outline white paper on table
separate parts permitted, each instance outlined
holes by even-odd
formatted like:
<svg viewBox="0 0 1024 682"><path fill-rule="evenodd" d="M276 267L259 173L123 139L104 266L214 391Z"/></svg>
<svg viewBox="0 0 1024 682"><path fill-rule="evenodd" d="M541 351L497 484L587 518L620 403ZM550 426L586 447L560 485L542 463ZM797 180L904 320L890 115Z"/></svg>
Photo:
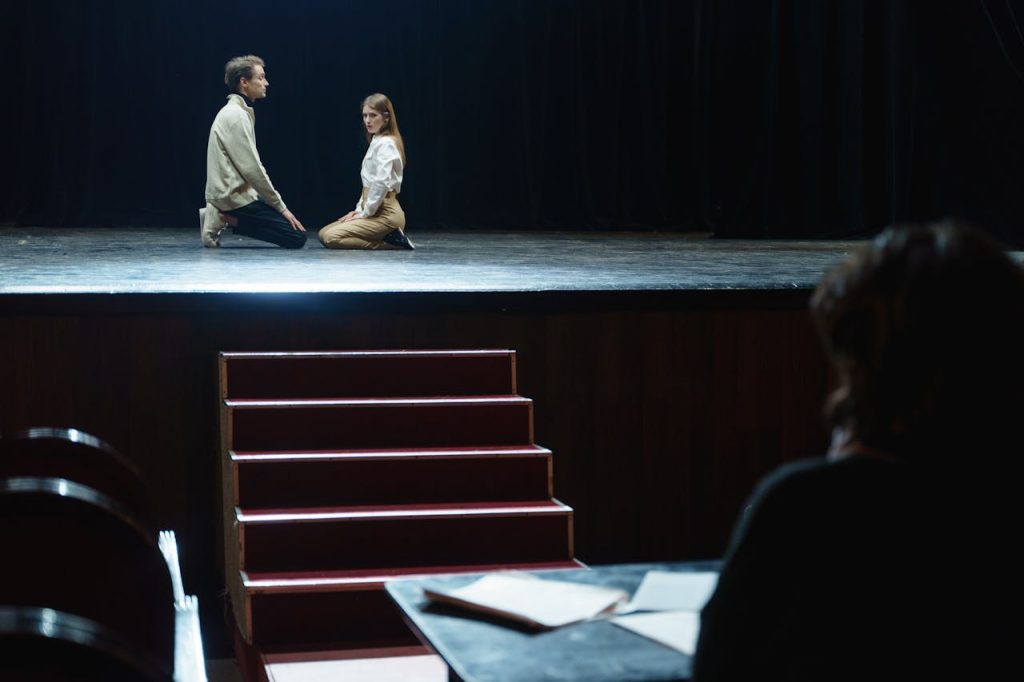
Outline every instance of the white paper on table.
<svg viewBox="0 0 1024 682"><path fill-rule="evenodd" d="M648 571L630 602L618 610L619 613L631 613L635 611L700 611L710 598L717 584L718 572L682 572Z"/></svg>
<svg viewBox="0 0 1024 682"><path fill-rule="evenodd" d="M552 628L588 619L608 611L627 600L629 595L623 590L571 582L541 579L526 575L511 573L487 575L466 586L451 590L424 589L424 593L429 599L510 618L524 622L536 627Z"/></svg>
<svg viewBox="0 0 1024 682"><path fill-rule="evenodd" d="M695 653L700 627L700 617L697 611L664 611L653 613L639 613L614 617L610 622L686 654L691 655Z"/></svg>

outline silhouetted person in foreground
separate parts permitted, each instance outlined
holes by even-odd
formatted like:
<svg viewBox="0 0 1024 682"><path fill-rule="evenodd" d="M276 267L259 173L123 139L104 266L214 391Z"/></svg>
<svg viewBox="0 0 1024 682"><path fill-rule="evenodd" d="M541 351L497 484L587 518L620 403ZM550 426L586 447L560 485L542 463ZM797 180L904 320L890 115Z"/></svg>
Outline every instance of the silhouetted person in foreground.
<svg viewBox="0 0 1024 682"><path fill-rule="evenodd" d="M1021 632L1020 498L1023 483L1012 475L1022 450L1018 426L1024 418L1024 281L1021 269L984 235L950 224L889 230L823 279L812 298L812 312L839 382L827 405L835 431L828 458L785 465L761 482L738 521L715 594L702 612L702 630L694 664L694 681L743 680L996 680L1014 673Z"/></svg>

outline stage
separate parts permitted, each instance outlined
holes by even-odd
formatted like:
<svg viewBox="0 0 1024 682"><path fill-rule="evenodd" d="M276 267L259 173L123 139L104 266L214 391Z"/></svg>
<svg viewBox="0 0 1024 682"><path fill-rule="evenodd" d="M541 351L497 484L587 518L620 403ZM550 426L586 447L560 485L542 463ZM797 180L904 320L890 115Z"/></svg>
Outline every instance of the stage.
<svg viewBox="0 0 1024 682"><path fill-rule="evenodd" d="M147 479L159 525L177 531L187 591L199 594L208 656L230 656L230 639L224 626L218 455L217 352L291 350L507 348L515 350L519 394L532 399L535 442L554 451L554 496L574 508L575 556L588 563L695 560L719 557L738 512L756 480L782 461L821 454L829 438L820 412L830 377L806 308L810 292L822 273L855 247L857 242L729 241L682 233L410 233L417 251L330 252L312 240L302 251L287 251L226 235L222 249L202 249L196 229L37 229L4 227L0 237L0 433L33 426L75 427L94 433L134 459Z"/></svg>
<svg viewBox="0 0 1024 682"><path fill-rule="evenodd" d="M409 232L417 251L354 252L324 250L312 232L304 249L291 251L225 233L220 249L204 249L199 242L198 229L122 228L64 229L2 227L0 231L0 296L27 294L199 294L222 293L502 293L757 290L811 289L824 270L838 262L858 242L714 240L703 234L575 232L507 233Z"/></svg>

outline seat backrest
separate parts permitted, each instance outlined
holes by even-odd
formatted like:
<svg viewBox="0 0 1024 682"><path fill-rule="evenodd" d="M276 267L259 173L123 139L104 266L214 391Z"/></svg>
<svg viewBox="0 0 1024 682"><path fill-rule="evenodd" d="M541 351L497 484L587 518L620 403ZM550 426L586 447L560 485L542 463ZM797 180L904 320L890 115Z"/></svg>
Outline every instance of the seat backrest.
<svg viewBox="0 0 1024 682"><path fill-rule="evenodd" d="M0 605L48 608L89 619L113 630L162 663L173 665L174 629L173 591L167 565L156 543L156 534L122 505L92 488L65 479L28 477L0 478L0 547L4 547L4 558L0 563Z"/></svg>
<svg viewBox="0 0 1024 682"><path fill-rule="evenodd" d="M95 621L59 611L45 608L0 606L0 679L24 682L68 682L84 680L102 680L106 682L171 682L171 672L132 646L129 641Z"/></svg>
<svg viewBox="0 0 1024 682"><path fill-rule="evenodd" d="M24 476L45 478L49 477L66 479L88 486L127 507L135 515L148 522L151 518L148 498L140 472L133 462L114 448L95 436L75 429L55 428L33 428L0 437L0 478Z"/></svg>

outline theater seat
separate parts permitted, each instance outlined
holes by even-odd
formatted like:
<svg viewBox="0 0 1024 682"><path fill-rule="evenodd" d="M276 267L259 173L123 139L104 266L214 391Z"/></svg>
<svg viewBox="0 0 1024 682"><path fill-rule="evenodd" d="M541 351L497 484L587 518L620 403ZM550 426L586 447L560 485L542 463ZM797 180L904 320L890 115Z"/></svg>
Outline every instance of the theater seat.
<svg viewBox="0 0 1024 682"><path fill-rule="evenodd" d="M172 671L174 658L174 603L168 567L156 543L156 533L126 506L91 487L62 478L19 476L0 478L0 543L5 557L0 569L0 607L20 609L48 609L91 621L117 634L145 657L156 661L162 671Z"/></svg>
<svg viewBox="0 0 1024 682"><path fill-rule="evenodd" d="M170 682L171 677L163 666L134 646L127 638L91 619L48 608L0 606L0 679L22 682L80 682L86 680L110 682Z"/></svg>
<svg viewBox="0 0 1024 682"><path fill-rule="evenodd" d="M152 520L149 503L139 470L131 460L99 438L76 429L58 428L33 428L6 435L0 439L0 479L21 476L62 478L88 486L125 506L136 516L148 523Z"/></svg>

